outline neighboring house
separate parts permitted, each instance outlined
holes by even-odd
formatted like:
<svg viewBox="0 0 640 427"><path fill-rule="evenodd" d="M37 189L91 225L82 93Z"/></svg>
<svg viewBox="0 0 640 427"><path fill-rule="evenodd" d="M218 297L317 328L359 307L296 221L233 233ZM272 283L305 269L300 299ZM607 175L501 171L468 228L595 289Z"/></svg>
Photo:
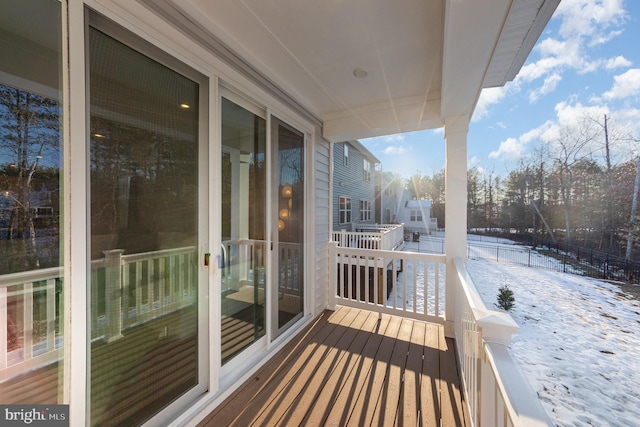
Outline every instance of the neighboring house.
<svg viewBox="0 0 640 427"><path fill-rule="evenodd" d="M380 162L371 152L357 140L342 142L333 144L333 231L341 230L356 231L357 224L374 224L379 213L376 212L376 177L375 168Z"/></svg>
<svg viewBox="0 0 640 427"><path fill-rule="evenodd" d="M381 206L381 223L389 224L394 223L403 223L406 231L413 232L417 232L429 234L437 229L437 218L430 218L432 203L430 200L418 200L412 199L410 192L404 188L404 182L393 177L378 172L378 176L381 183L381 188L377 198Z"/></svg>
<svg viewBox="0 0 640 427"><path fill-rule="evenodd" d="M514 410L521 408L527 420L542 419L534 393L518 393L525 383L509 355L510 333L518 327L508 315L484 309L466 273L466 210L467 138L469 124L482 89L501 86L515 78L560 0L406 0L401 7L384 0L350 2L138 0L24 0L3 3L0 19L0 102L11 101L0 116L3 144L20 141L19 154L36 159L43 147L61 154L60 187L50 198L60 202L61 219L49 235L0 242L18 258L0 278L0 398L3 404L67 404L69 425L196 425L251 378L249 390L264 385L255 373L281 350L295 348L301 333L335 303L338 279L336 247L331 241L335 202L331 174L332 143L412 131L444 128L446 147L446 254L435 259L439 267L435 314L427 320L438 323L444 345L478 375L464 379L473 425L493 425L489 411L498 409L511 425L526 425ZM386 261L368 249L346 248L340 262L363 262L339 273L378 271L377 282L384 284ZM44 269L37 261L38 239L60 238L55 267ZM364 295L350 302L386 315L398 313L381 304L368 304L373 295L365 286ZM338 398L331 387L300 390L313 403ZM317 341L313 363L347 355L343 348L323 349ZM353 198L342 222L360 215ZM405 329L387 340L408 343ZM441 411L431 399L422 399L431 414ZM28 129L19 138L4 136L15 129ZM454 392L450 377L437 381ZM510 404L516 397L525 395L524 406ZM348 337L349 324L335 327ZM0 153L0 165L13 161ZM30 120L29 126L17 126L18 120ZM270 421L288 423L284 415ZM364 163L357 165L364 179Z"/></svg>
<svg viewBox="0 0 640 427"><path fill-rule="evenodd" d="M431 226L432 222L430 217L432 202L429 200L407 200L405 197L398 211L398 216L399 222L405 223L405 229L411 232L416 232L428 234L436 230ZM408 190L405 194L408 196Z"/></svg>

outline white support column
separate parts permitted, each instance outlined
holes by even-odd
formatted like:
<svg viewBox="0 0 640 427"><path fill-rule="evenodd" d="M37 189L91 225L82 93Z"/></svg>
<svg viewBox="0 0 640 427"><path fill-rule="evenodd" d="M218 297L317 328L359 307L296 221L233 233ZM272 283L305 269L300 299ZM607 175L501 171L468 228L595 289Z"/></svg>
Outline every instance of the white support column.
<svg viewBox="0 0 640 427"><path fill-rule="evenodd" d="M445 317L445 335L454 337L454 324L456 293L456 270L454 262L455 258L466 259L467 196L467 137L469 122L469 116L462 116L445 118L446 161L445 176L445 233L446 255L446 294Z"/></svg>

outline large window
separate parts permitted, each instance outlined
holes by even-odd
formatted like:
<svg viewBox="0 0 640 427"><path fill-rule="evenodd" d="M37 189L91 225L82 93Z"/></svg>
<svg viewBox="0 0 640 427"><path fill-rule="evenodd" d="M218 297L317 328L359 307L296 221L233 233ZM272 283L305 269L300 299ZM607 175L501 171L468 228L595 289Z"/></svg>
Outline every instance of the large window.
<svg viewBox="0 0 640 427"><path fill-rule="evenodd" d="M411 210L410 213L410 221L413 222L422 222L423 218L422 219L422 214L421 210Z"/></svg>
<svg viewBox="0 0 640 427"><path fill-rule="evenodd" d="M351 223L351 199L344 196L339 196L339 224L346 224Z"/></svg>
<svg viewBox="0 0 640 427"><path fill-rule="evenodd" d="M371 202L362 200L360 202L360 221L366 222L371 220Z"/></svg>
<svg viewBox="0 0 640 427"><path fill-rule="evenodd" d="M60 80L61 54L61 9L59 1L43 0L24 0L3 3L0 19L0 333L0 403L5 404L62 404L63 329L64 321L63 299L62 255L63 193L61 184L62 132L62 113Z"/></svg>
<svg viewBox="0 0 640 427"><path fill-rule="evenodd" d="M203 334L199 333L199 283L197 250L199 223L200 92L206 93L202 77L106 20L92 13L88 41L90 121L90 215L91 267L89 320L90 342L90 369L89 376L91 425L139 425L199 384L202 392L198 355Z"/></svg>

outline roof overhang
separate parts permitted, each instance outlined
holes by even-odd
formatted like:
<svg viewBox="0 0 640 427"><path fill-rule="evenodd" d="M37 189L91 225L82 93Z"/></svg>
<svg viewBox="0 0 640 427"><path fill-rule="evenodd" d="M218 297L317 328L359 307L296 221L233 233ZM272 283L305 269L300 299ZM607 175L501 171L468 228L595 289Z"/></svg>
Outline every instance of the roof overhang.
<svg viewBox="0 0 640 427"><path fill-rule="evenodd" d="M366 0L301 2L293 0L153 0L138 0L157 10L162 9L165 18L182 24L183 31L192 31L192 37L211 40L234 55L240 71L261 78L322 122L324 136L333 142L441 127L446 117L471 116L482 88L503 85L517 74L560 0L403 0L399 3L386 0Z"/></svg>

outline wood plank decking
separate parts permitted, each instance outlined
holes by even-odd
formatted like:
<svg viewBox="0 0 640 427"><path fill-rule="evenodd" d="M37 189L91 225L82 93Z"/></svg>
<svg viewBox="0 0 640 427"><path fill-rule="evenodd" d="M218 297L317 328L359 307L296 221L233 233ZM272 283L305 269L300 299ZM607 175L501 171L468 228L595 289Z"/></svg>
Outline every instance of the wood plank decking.
<svg viewBox="0 0 640 427"><path fill-rule="evenodd" d="M450 426L469 426L461 391L453 344L451 340L445 338L441 326L393 316L382 315L357 309L341 308L334 312L326 312L284 348L205 419L199 426L215 427L220 426L328 425L345 426L349 425Z"/></svg>

